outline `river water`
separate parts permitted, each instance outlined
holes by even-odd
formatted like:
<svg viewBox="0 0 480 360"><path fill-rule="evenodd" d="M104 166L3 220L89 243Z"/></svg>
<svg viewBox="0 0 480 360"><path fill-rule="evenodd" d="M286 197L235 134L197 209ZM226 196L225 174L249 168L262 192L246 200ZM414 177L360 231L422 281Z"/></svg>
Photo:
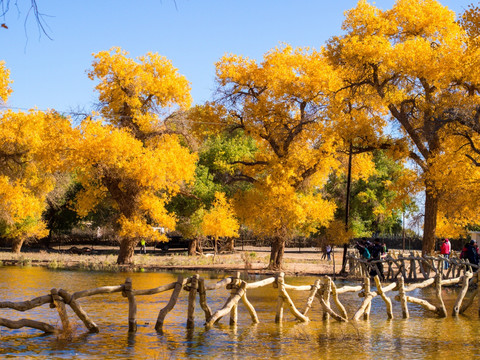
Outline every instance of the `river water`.
<svg viewBox="0 0 480 360"><path fill-rule="evenodd" d="M253 325L246 309L239 303L238 326L228 326L228 315L210 330L204 328L204 315L197 302L194 330L185 329L188 294L182 290L176 307L166 316L163 335L153 330L159 310L165 306L171 296L171 291L149 296L136 296L138 333L128 335L128 301L118 293L81 298L79 303L99 327L99 333L90 334L69 308L69 317L74 329L73 339L66 340L29 328L13 330L0 326L0 358L39 359L248 359L385 359L467 359L480 356L480 322L478 314L478 301L464 314L456 318L450 316L459 288L443 288L443 297L450 317L441 319L413 304L409 304L410 319L401 319L400 303L393 301L395 319L388 321L383 301L377 297L373 299L370 320L344 323L333 320L323 321L321 308L316 300L308 315L312 321L306 324L298 323L285 307L283 324L274 323L278 290L269 285L263 288L249 290L247 295L257 312L260 323ZM134 289L149 289L175 281L179 273L116 273L49 270L37 267L0 267L0 301L23 301L48 294L52 288L63 288L71 293L97 287L123 284L131 276ZM56 325L60 323L56 309L51 309L47 304L23 313L9 309L0 309L0 317L14 320L26 318L47 322ZM213 312L222 307L228 297L228 290L223 289L208 292L208 303ZM340 294L340 298L351 318L363 299L356 294ZM309 292L288 291L299 309L303 309ZM435 303L433 289L424 289L409 294ZM287 278L286 283L294 285L313 284L315 278L309 277ZM227 274L201 273L208 283L214 283ZM338 288L351 283L337 282ZM259 281L260 276L247 281ZM182 273L187 276L193 273Z"/></svg>

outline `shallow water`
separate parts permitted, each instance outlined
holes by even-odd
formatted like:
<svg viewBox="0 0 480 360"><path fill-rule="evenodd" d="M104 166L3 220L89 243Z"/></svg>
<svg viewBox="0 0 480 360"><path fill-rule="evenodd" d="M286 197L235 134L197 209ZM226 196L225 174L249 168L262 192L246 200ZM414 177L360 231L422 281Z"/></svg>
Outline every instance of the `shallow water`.
<svg viewBox="0 0 480 360"><path fill-rule="evenodd" d="M297 323L285 307L283 324L274 324L277 290L269 285L265 288L248 290L248 297L258 313L260 324L253 325L243 305L239 305L238 326L228 326L228 316L208 331L204 327L204 315L197 302L194 330L186 330L187 293L182 290L176 307L166 316L163 335L157 334L154 328L158 312L168 301L172 291L150 296L136 296L138 333L128 335L128 301L118 293L81 298L79 302L99 328L99 334L89 334L70 309L69 316L74 326L74 338L70 341L61 340L54 335L45 335L40 331L26 328L15 330L0 327L0 358L69 359L184 359L188 358L217 359L246 359L255 357L261 359L304 359L312 358L335 359L404 359L471 358L480 356L478 301L462 316L441 319L413 304L409 304L410 319L402 319L399 302L393 301L395 319L387 320L384 302L378 297L373 299L370 320L338 324L335 320L322 321L322 312L317 300L308 314L311 320L308 324ZM124 283L126 277L131 277L134 289L148 289L175 281L179 273L116 273L49 270L36 267L0 267L0 301L24 301L49 293L51 288L63 288L71 292ZM0 317L11 319L29 318L59 325L57 310L44 306L23 313L8 309L0 309ZM228 290L208 291L208 303L213 311L222 307L228 297ZM356 294L341 294L340 298L351 317L363 300ZM442 293L450 315L459 289L445 288ZM299 308L303 308L309 293L290 291L290 295ZM411 295L435 302L433 289L415 290ZM288 284L313 284L314 278L286 278ZM226 274L200 274L209 283L214 283ZM340 287L348 283L336 283ZM257 277L248 281L261 280Z"/></svg>

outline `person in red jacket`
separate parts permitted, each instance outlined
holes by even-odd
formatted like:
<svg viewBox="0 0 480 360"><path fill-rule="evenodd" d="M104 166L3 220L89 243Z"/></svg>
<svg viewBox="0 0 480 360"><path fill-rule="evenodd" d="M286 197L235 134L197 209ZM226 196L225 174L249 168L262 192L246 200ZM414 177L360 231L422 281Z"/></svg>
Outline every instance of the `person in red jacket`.
<svg viewBox="0 0 480 360"><path fill-rule="evenodd" d="M441 255L445 258L448 259L451 251L451 244L448 238L444 239L442 244L440 250ZM444 261L444 269L448 269L449 265L449 263L448 261Z"/></svg>

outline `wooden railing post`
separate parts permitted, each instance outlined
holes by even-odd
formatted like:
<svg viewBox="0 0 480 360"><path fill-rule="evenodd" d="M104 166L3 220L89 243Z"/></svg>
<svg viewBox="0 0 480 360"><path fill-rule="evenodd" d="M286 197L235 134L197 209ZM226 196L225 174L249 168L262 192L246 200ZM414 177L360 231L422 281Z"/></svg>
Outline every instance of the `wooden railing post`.
<svg viewBox="0 0 480 360"><path fill-rule="evenodd" d="M127 298L129 303L128 322L128 332L133 333L137 331L137 324L136 319L137 307L135 297L132 291L132 282L131 278L127 278L124 284L122 295Z"/></svg>
<svg viewBox="0 0 480 360"><path fill-rule="evenodd" d="M438 306L437 307L437 313L442 317L447 317L447 312L443 300L441 292L442 286L442 274L439 270L436 275L435 278L435 284L436 296L438 301L440 305Z"/></svg>
<svg viewBox="0 0 480 360"><path fill-rule="evenodd" d="M191 277L190 289L188 299L188 305L187 324L187 328L190 329L194 328L194 319L195 303L198 285L199 274L195 274L195 275Z"/></svg>
<svg viewBox="0 0 480 360"><path fill-rule="evenodd" d="M404 284L404 278L400 275L397 279L397 284L399 295L399 300L401 304L402 312L402 317L405 319L409 318L409 313L407 301Z"/></svg>
<svg viewBox="0 0 480 360"><path fill-rule="evenodd" d="M78 317L84 324L91 333L98 333L99 331L98 326L91 320L87 314L83 309L78 303L77 301L73 299L71 295L66 291L62 289L58 290L58 294L62 297L65 304L68 304Z"/></svg>
<svg viewBox="0 0 480 360"><path fill-rule="evenodd" d="M180 275L177 279L175 286L169 301L165 307L161 309L157 318L155 329L158 332L162 332L164 320L166 316L174 307L178 299L180 292L181 292L184 280L182 275Z"/></svg>
<svg viewBox="0 0 480 360"><path fill-rule="evenodd" d="M65 305L62 298L58 295L58 293L57 289L53 288L52 290L51 288L52 303L51 305L55 308L57 308L58 313L62 323L62 329L64 333L69 332L71 329Z"/></svg>

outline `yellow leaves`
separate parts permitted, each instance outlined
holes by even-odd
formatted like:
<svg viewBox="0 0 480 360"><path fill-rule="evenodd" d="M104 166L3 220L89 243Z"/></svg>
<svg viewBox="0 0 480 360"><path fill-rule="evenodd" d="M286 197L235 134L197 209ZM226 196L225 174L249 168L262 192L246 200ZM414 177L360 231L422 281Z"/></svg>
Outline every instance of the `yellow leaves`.
<svg viewBox="0 0 480 360"><path fill-rule="evenodd" d="M354 237L354 232L350 229L346 230L345 225L342 221L336 220L331 222L326 230L325 236L328 244L335 245L339 245L347 243Z"/></svg>
<svg viewBox="0 0 480 360"><path fill-rule="evenodd" d="M119 221L120 228L119 235L126 239L134 239L145 238L150 239L156 241L167 241L165 234L159 232L154 230L152 226L148 225L143 217L136 216L128 218L122 215Z"/></svg>
<svg viewBox="0 0 480 360"><path fill-rule="evenodd" d="M205 236L211 236L217 239L221 237L238 237L239 225L234 213L231 203L226 198L224 193L216 192L215 195L215 199L212 208L208 211L207 211L203 217L202 226L202 231Z"/></svg>
<svg viewBox="0 0 480 360"><path fill-rule="evenodd" d="M45 207L46 197L49 192L53 190L55 183L54 173L65 170L70 166L67 162L68 150L68 145L74 133L68 120L53 112L43 112L32 110L28 112L20 112L6 111L1 115L0 126L0 158L2 165L0 169L0 222L5 225L4 236L23 238L38 236L44 236L46 232L45 225L41 220L41 216Z"/></svg>
<svg viewBox="0 0 480 360"><path fill-rule="evenodd" d="M7 101L9 94L13 91L9 88L9 84L13 82L9 79L9 70L5 68L5 63L4 61L0 61L0 98L3 102Z"/></svg>
<svg viewBox="0 0 480 360"><path fill-rule="evenodd" d="M127 57L128 53L118 48L113 48L109 51L104 51L94 54L93 68L88 74L91 80L96 78L100 81L96 88L99 93L99 99L104 105L101 112L112 124L145 134L156 131L161 124L158 114L169 115L172 111L180 109L187 109L191 104L190 86L185 77L179 74L177 70L168 59L153 53L149 53L134 60Z"/></svg>

